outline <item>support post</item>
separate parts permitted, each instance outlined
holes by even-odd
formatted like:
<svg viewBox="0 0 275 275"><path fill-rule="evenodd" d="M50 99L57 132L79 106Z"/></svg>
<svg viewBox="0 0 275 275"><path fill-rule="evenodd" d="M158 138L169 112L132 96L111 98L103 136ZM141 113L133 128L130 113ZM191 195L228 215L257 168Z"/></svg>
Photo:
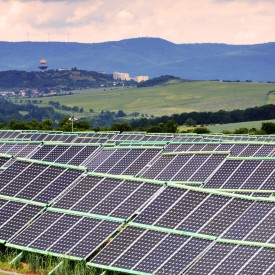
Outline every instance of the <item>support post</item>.
<svg viewBox="0 0 275 275"><path fill-rule="evenodd" d="M62 266L63 262L62 260L61 262L48 273L48 275L54 275L57 270Z"/></svg>
<svg viewBox="0 0 275 275"><path fill-rule="evenodd" d="M22 259L23 255L23 251L21 252L13 259L8 263L12 266L13 266Z"/></svg>

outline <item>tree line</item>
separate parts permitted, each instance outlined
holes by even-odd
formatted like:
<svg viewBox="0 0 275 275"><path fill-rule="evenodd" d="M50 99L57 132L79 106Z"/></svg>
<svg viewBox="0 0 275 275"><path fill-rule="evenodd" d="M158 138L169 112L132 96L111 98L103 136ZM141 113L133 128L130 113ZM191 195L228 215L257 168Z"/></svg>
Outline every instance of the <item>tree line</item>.
<svg viewBox="0 0 275 275"><path fill-rule="evenodd" d="M145 131L149 133L178 133L178 125L172 120L170 120L165 123L160 123L154 126L150 126L146 128L138 128L134 129L131 125L125 122L115 123L109 127L93 127L88 120L82 119L74 122L74 132L83 131L117 131L121 132L128 131L140 130ZM53 122L50 118L44 119L40 122L34 118L30 121L24 121L20 120L12 119L5 125L2 123L0 123L0 129L23 130L36 130L57 131L71 132L72 128L72 124L68 116L64 116L63 118L58 121L58 123ZM239 128L232 132L226 131L222 132L225 134L262 134L260 135L269 134L275 134L275 123L271 122L263 122L261 128L262 129L255 129ZM205 134L210 133L209 129L205 127L195 127L184 132L191 132L199 134Z"/></svg>
<svg viewBox="0 0 275 275"><path fill-rule="evenodd" d="M151 132L175 133L178 129L178 125L196 126L198 125L202 126L189 131L200 133L207 133L210 131L204 126L210 124L237 122L260 120L275 119L275 105L265 105L265 106L250 108L242 110L225 111L221 110L217 112L196 112L177 114L170 116L166 116L151 118L146 118L127 120L126 115L121 109L116 112L104 111L90 119L84 118L75 123L75 131L96 130L111 130L124 131L139 130ZM55 111L53 107L39 107L29 103L22 105L18 105L8 101L0 96L0 124L1 128L10 129L49 130L54 130L71 131L71 125L68 121L69 116L65 116ZM256 129L252 129L240 128L236 133L249 133L260 134L262 133L273 134L273 123L265 125L259 133Z"/></svg>
<svg viewBox="0 0 275 275"><path fill-rule="evenodd" d="M243 122L251 121L268 120L275 118L275 105L271 104L258 107L248 108L244 110L239 110L239 109L231 111L220 110L216 112L192 112L188 113L174 114L170 116L164 116L153 118L144 118L132 121L131 125L135 128L142 127L147 127L157 125L160 123L165 123L170 120L172 120L179 125L183 125L191 119L194 121L194 125L224 124L228 123Z"/></svg>

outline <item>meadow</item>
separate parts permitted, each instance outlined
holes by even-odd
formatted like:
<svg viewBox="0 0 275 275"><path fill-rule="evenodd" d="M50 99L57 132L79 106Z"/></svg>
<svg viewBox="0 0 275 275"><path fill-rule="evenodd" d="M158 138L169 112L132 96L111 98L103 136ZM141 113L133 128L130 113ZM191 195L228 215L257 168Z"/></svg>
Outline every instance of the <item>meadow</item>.
<svg viewBox="0 0 275 275"><path fill-rule="evenodd" d="M275 103L275 95L267 95L268 92L275 90L275 83L255 83L233 82L205 81L180 81L171 82L164 85L142 88L133 88L122 87L106 90L88 89L76 91L73 95L68 95L40 98L43 102L38 106L48 106L48 101L57 101L62 105L83 107L86 114L92 109L96 112L103 110L108 110L113 111L122 110L128 114L135 112L143 114L158 116L184 112L199 111L211 111L241 109ZM22 99L22 103L29 98ZM17 103L21 100L13 99Z"/></svg>
<svg viewBox="0 0 275 275"><path fill-rule="evenodd" d="M209 125L204 126L206 127L213 133L220 133L223 131L230 131L232 132L237 129L242 128L246 128L250 129L254 128L260 130L263 122L270 122L275 123L275 119L271 120L255 121L242 122L234 123L221 124ZM184 125L178 127L179 131L185 131L194 129L194 127L188 127Z"/></svg>
<svg viewBox="0 0 275 275"><path fill-rule="evenodd" d="M275 123L275 119L273 120L255 121L244 122L234 123L222 124L210 125L206 127L212 132L215 133L220 133L224 130L230 131L234 131L236 129L242 128L246 128L250 129L254 128L260 130L263 122L270 122Z"/></svg>

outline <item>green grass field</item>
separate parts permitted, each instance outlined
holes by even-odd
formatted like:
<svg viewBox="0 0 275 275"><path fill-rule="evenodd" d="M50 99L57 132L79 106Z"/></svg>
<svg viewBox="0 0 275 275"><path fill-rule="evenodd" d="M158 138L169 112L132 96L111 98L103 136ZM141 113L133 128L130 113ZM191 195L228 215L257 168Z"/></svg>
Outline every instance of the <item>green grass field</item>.
<svg viewBox="0 0 275 275"><path fill-rule="evenodd" d="M250 129L253 128L257 129L261 129L262 123L265 122L271 122L275 123L275 119L273 120L256 121L244 122L234 123L222 124L210 125L206 127L212 132L217 133L219 133L223 131L223 130L232 131L239 128L246 128Z"/></svg>
<svg viewBox="0 0 275 275"><path fill-rule="evenodd" d="M113 111L122 110L129 114L135 112L156 116L195 111L216 111L221 109L225 110L242 109L263 105L267 103L275 103L275 96L271 95L267 98L267 92L275 89L275 84L265 83L249 83L198 81L189 82L179 81L174 82L166 85L143 88L119 88L105 91L93 89L81 90L73 95L39 98L44 102L38 106L48 105L48 101L59 101L61 105L84 107L84 112L88 112L91 108L98 112L102 110L109 110Z"/></svg>
<svg viewBox="0 0 275 275"><path fill-rule="evenodd" d="M233 132L236 129L243 128L247 128L249 129L254 128L260 130L263 122L271 122L275 123L275 119L271 120L257 121L241 122L235 123L222 124L208 125L204 126L209 129L212 133L220 133L225 130ZM181 131L191 130L195 128L193 127L188 127L184 125L180 126L179 126L178 130Z"/></svg>

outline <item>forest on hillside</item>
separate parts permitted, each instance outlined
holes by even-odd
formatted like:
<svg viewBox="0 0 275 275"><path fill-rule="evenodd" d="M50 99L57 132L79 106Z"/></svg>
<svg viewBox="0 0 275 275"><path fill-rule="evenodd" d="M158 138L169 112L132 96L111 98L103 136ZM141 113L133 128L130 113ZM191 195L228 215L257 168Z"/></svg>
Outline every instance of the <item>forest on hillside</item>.
<svg viewBox="0 0 275 275"><path fill-rule="evenodd" d="M66 90L70 90L88 88L94 88L112 86L114 81L112 74L108 74L92 71L78 70L76 67L71 69L57 70L35 71L30 72L24 71L0 71L0 89L15 88L29 88L46 89L52 88ZM127 81L127 85L133 85L132 81ZM117 83L118 86L121 83Z"/></svg>

